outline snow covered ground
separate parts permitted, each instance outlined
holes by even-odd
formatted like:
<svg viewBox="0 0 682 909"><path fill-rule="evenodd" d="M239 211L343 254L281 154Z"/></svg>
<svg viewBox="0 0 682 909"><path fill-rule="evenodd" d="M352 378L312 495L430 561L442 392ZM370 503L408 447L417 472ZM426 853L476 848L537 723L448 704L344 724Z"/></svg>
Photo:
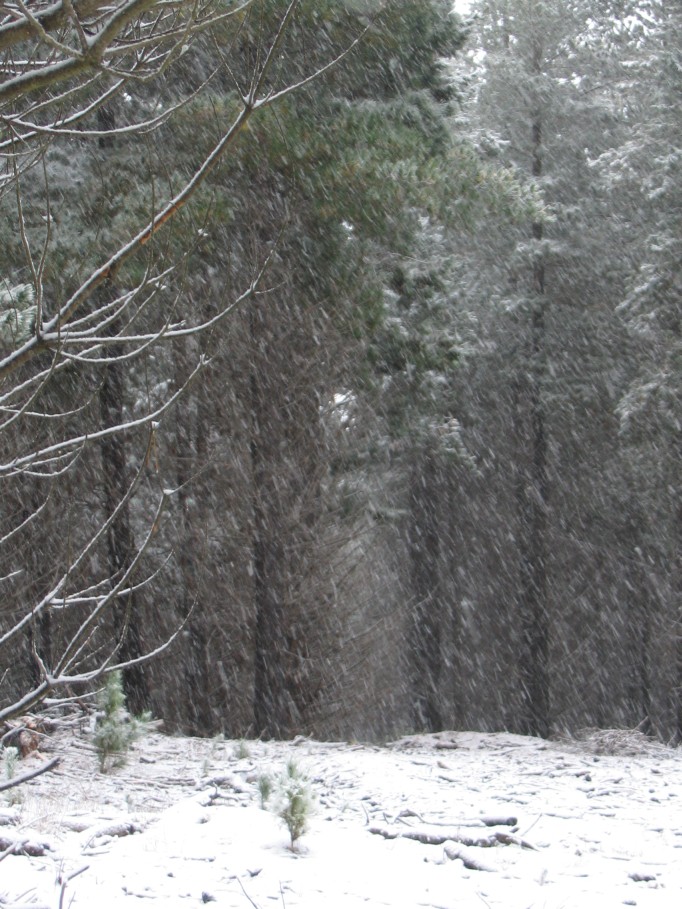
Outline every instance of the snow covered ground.
<svg viewBox="0 0 682 909"><path fill-rule="evenodd" d="M597 732L582 742L548 742L510 735L457 732L407 738L384 747L297 740L291 743L229 742L150 736L138 743L125 767L103 776L87 736L61 733L50 746L64 757L58 769L0 796L0 842L20 840L44 855L6 854L0 862L0 905L87 909L154 906L183 909L208 903L238 909L325 909L365 907L551 909L634 906L644 909L682 908L682 751L655 746L635 735ZM275 814L260 807L258 779L263 773L279 773L291 757L310 779L317 807L297 851L290 850L288 832Z"/></svg>

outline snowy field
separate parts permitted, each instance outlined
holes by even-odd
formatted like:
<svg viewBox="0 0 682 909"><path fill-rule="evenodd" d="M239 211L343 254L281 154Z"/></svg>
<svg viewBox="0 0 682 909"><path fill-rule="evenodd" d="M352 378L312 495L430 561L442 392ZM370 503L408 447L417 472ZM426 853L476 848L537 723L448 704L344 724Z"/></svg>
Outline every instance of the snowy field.
<svg viewBox="0 0 682 909"><path fill-rule="evenodd" d="M0 906L93 909L152 906L187 909L208 903L238 909L325 909L365 907L551 909L634 906L650 909L682 908L682 750L664 749L632 734L595 733L583 741L549 742L509 735L458 732L408 738L384 747L297 740L293 743L231 742L149 736L137 744L125 768L101 775L88 736L62 733L46 745L44 759L62 753L59 769L0 796ZM279 773L291 757L308 776L317 804L308 829L294 853L280 818L260 806L258 778L266 773ZM17 841L38 855L8 854ZM20 765L23 772L41 759L34 755Z"/></svg>

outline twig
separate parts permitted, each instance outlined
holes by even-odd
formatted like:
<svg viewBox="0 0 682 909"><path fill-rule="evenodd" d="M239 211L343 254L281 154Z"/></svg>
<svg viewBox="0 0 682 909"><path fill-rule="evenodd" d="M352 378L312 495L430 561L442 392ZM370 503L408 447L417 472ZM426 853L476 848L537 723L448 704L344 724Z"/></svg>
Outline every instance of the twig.
<svg viewBox="0 0 682 909"><path fill-rule="evenodd" d="M540 814L520 835L523 839L526 836L529 831L533 829L533 828L538 822L541 819L542 815Z"/></svg>
<svg viewBox="0 0 682 909"><path fill-rule="evenodd" d="M241 878L237 877L237 880L245 896L251 905L255 909L261 909L256 902L250 897L245 888L242 882Z"/></svg>
<svg viewBox="0 0 682 909"><path fill-rule="evenodd" d="M88 869L90 865L86 865L61 879L61 887L59 903L59 909L63 909L64 896L67 884L76 877Z"/></svg>

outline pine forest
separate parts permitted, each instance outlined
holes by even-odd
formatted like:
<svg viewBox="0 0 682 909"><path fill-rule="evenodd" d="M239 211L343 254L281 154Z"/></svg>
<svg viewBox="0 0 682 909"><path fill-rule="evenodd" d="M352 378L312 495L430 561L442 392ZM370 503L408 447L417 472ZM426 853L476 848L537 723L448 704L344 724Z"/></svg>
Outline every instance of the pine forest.
<svg viewBox="0 0 682 909"><path fill-rule="evenodd" d="M380 741L417 731L471 730L551 737L584 729L633 729L666 743L682 743L682 12L679 0L472 0L323 0L5 0L0 14L0 722L96 696L105 678L119 672L128 709L163 721L165 730L187 735Z"/></svg>

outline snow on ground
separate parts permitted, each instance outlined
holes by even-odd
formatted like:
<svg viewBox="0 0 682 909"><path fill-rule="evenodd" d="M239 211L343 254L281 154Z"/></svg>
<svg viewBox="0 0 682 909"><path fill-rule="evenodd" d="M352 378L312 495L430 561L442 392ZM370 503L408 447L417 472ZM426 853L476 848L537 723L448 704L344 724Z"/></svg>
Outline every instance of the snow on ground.
<svg viewBox="0 0 682 909"><path fill-rule="evenodd" d="M156 906L183 909L208 903L236 909L354 909L358 907L470 909L578 909L636 906L645 909L682 908L682 751L647 744L640 736L601 732L582 742L550 742L510 735L457 732L407 738L384 747L310 741L242 743L150 736L138 743L126 766L106 775L98 773L96 757L86 735L60 733L47 747L64 755L59 768L5 794L0 804L0 840L27 840L47 847L43 856L7 854L0 862L0 905L85 909ZM310 779L317 805L310 826L294 853L285 827L273 812L261 809L257 778L265 773L279 773L291 757Z"/></svg>

